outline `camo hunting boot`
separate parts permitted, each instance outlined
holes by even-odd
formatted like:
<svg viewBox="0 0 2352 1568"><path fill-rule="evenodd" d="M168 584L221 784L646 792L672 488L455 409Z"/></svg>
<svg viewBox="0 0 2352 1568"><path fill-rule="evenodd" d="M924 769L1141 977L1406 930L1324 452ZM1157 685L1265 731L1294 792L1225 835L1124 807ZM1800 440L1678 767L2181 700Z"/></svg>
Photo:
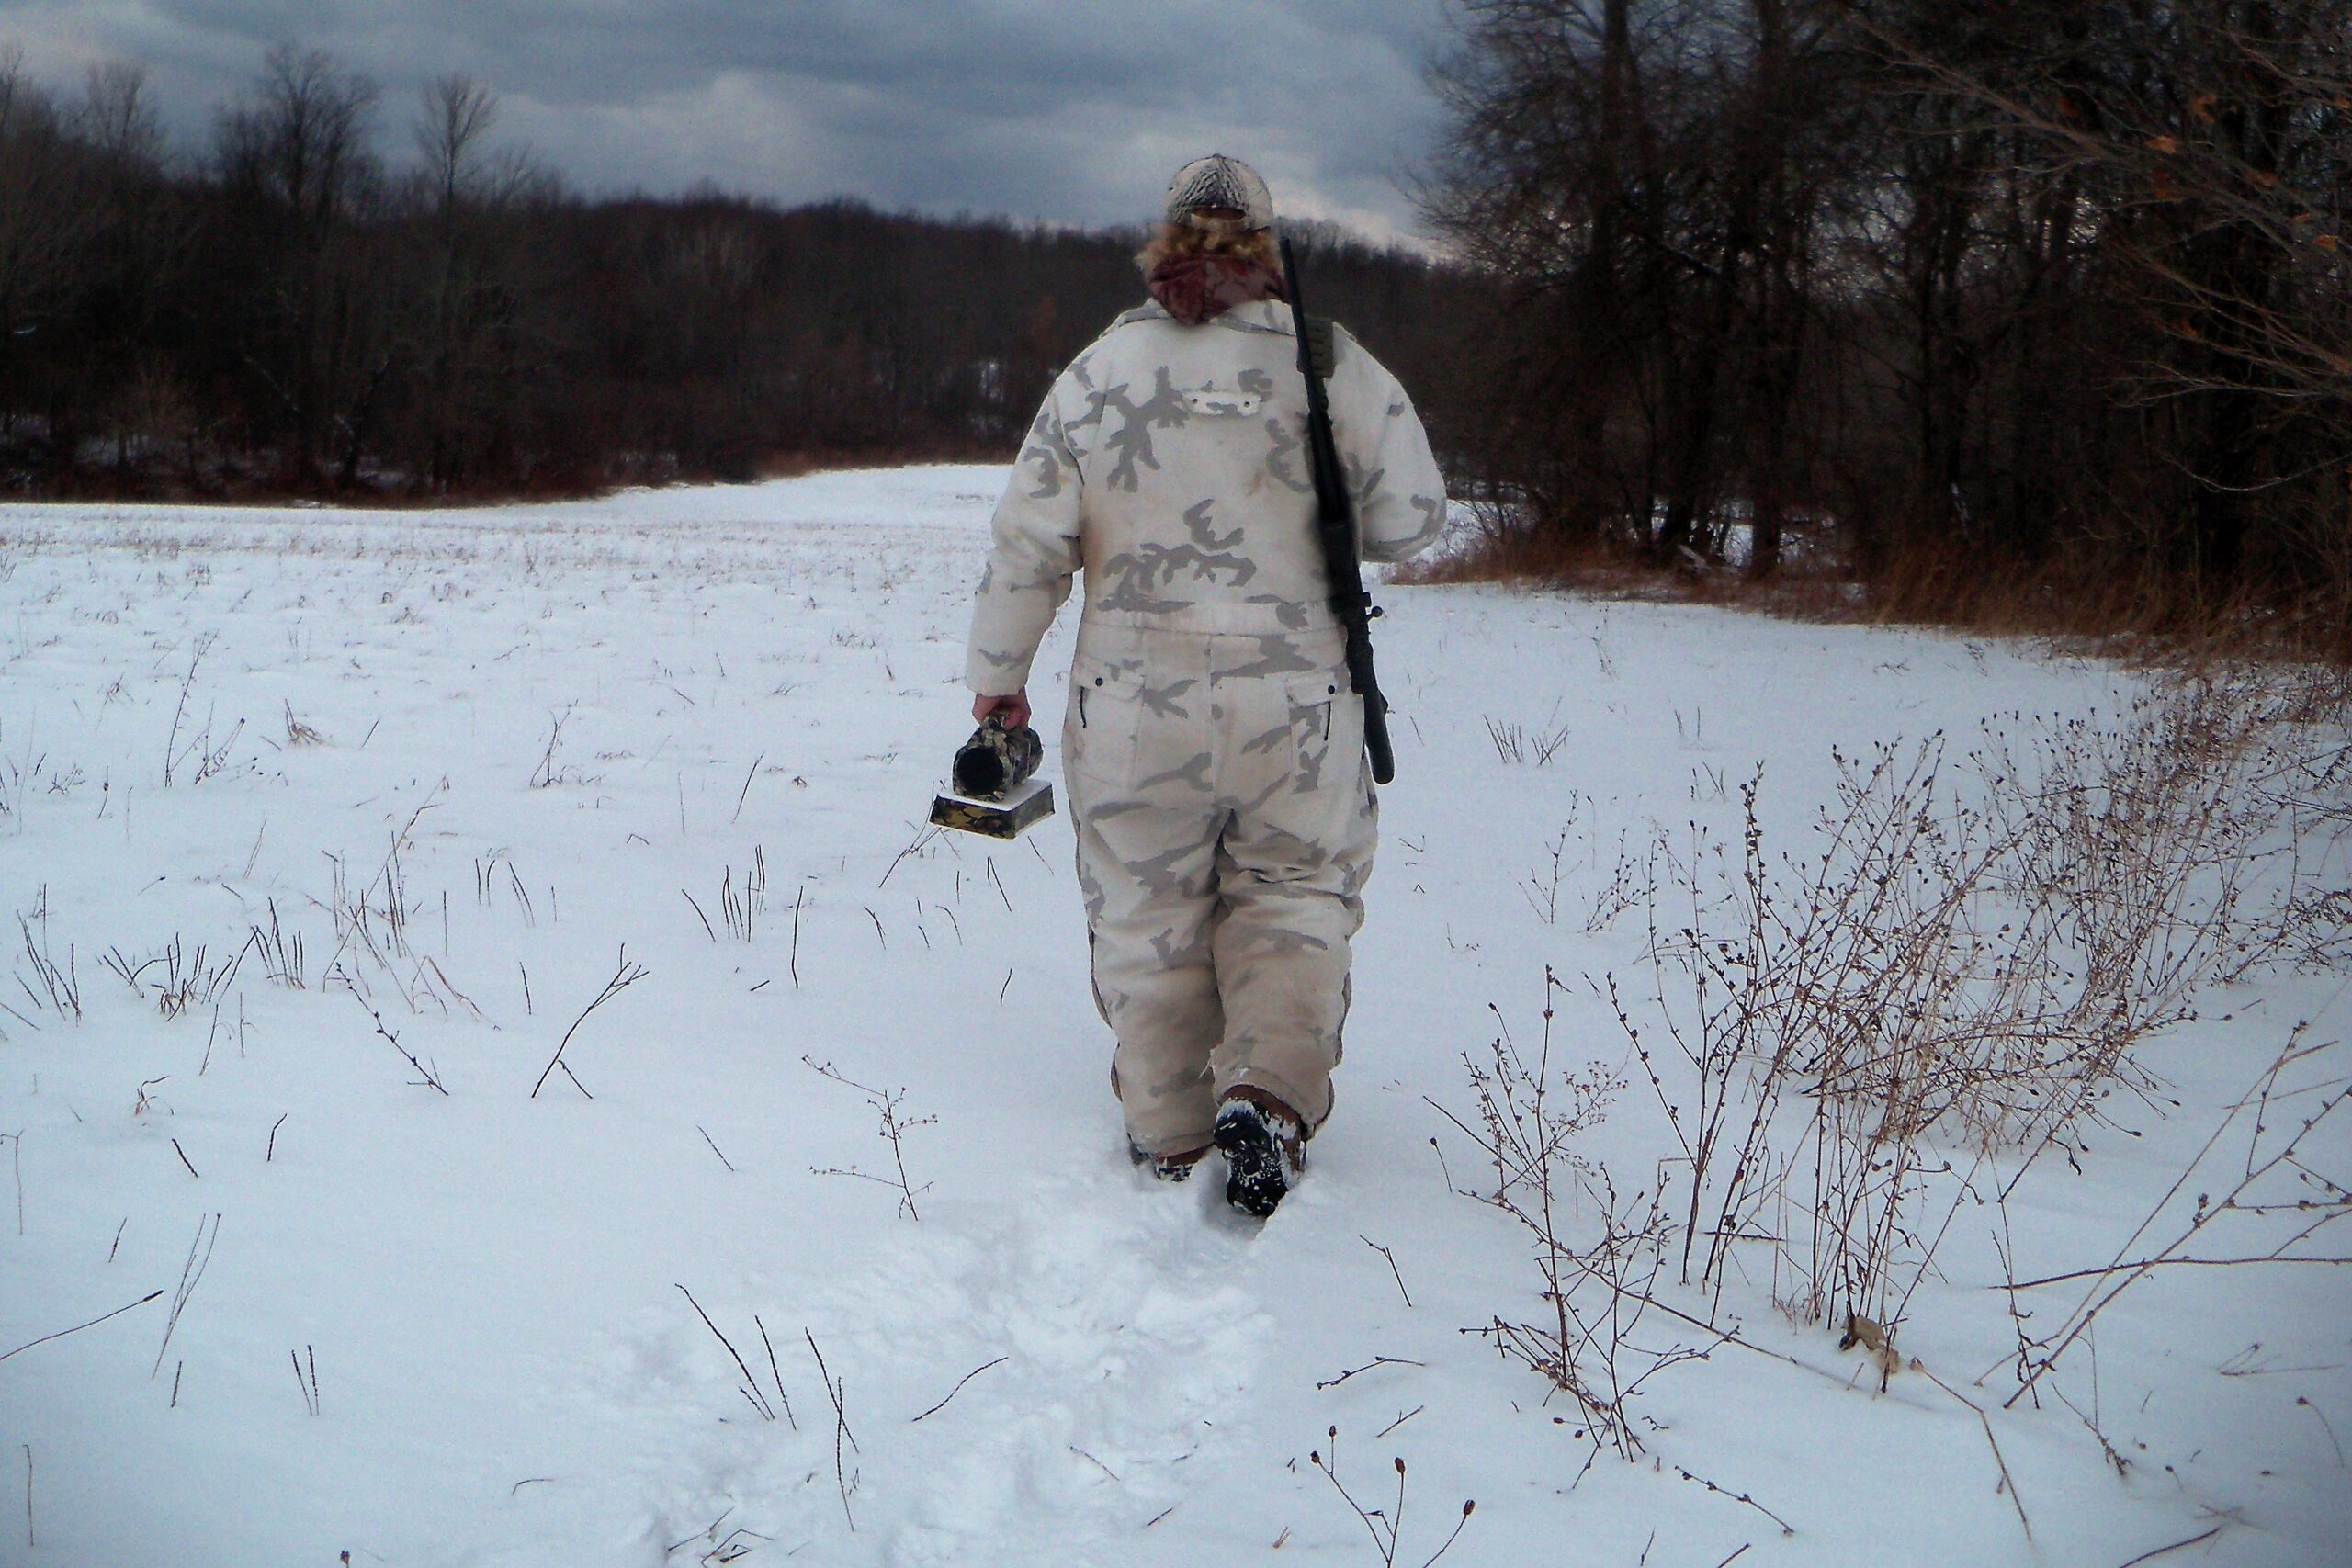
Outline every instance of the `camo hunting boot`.
<svg viewBox="0 0 2352 1568"><path fill-rule="evenodd" d="M1272 1214L1296 1179L1303 1167L1304 1134L1300 1122L1272 1097L1244 1088L1228 1096L1220 1109L1215 1127L1216 1145L1225 1156L1227 1170L1226 1201L1236 1209L1261 1219Z"/></svg>

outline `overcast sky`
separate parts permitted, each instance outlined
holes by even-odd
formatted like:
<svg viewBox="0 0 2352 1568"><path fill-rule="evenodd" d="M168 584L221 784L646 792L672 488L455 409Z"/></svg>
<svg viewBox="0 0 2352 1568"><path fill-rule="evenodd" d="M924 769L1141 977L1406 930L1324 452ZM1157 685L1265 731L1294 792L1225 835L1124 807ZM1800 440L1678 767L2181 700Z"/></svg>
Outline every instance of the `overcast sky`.
<svg viewBox="0 0 2352 1568"><path fill-rule="evenodd" d="M182 148L200 147L217 106L237 94L277 42L325 50L380 85L379 149L401 157L420 84L458 71L488 83L502 98L501 130L587 191L679 192L703 181L789 203L846 194L883 206L1094 225L1147 219L1175 166L1204 151L1229 152L1261 169L1283 211L1334 218L1378 238L1415 237L1419 227L1405 188L1438 129L1424 62L1444 29L1444 0L0 0L0 48L21 43L31 74L55 87L77 89L87 64L113 58L144 63L166 127Z"/></svg>

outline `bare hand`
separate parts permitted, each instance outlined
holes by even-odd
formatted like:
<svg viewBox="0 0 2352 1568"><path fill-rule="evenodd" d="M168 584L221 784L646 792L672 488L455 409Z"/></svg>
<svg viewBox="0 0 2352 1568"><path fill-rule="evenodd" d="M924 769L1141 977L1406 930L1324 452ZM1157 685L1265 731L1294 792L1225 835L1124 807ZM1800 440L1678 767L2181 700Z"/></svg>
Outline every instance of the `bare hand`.
<svg viewBox="0 0 2352 1568"><path fill-rule="evenodd" d="M1033 711L1024 688L1010 695L980 696L976 698L972 712L975 720L983 722L992 714L1001 714L1007 728L1026 728L1031 722Z"/></svg>

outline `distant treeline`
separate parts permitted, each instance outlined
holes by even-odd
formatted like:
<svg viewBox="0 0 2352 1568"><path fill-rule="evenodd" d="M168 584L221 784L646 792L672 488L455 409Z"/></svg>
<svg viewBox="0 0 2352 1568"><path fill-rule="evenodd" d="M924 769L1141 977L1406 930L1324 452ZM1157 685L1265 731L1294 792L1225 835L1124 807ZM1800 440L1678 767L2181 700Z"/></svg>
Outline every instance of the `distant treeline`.
<svg viewBox="0 0 2352 1568"><path fill-rule="evenodd" d="M17 61L0 53L0 493L228 496L316 493L424 497L548 492L679 478L743 479L809 462L1012 454L1055 372L1119 312L1146 298L1132 256L1146 236L887 215L848 201L787 209L722 196L588 200L496 139L492 93L461 76L435 82L404 118L386 112L373 85L323 53L279 48L197 149L166 147L136 66L99 68L71 96L41 91ZM1455 385L1443 319L1471 287L1462 276L1322 230L1311 254L1319 307L1340 316L1427 398ZM390 160L378 150L401 129L406 154Z"/></svg>
<svg viewBox="0 0 2352 1568"><path fill-rule="evenodd" d="M1442 265L1307 226L1317 305L1351 326L1413 390L1460 493L1481 501L1488 564L1555 573L1642 563L1717 579L1798 561L1894 612L1990 624L2163 625L2283 612L2352 654L2352 10L2343 0L1454 0L1455 43L1436 71L1451 129L1427 187L1427 211L1458 259ZM74 92L43 91L0 51L0 491L17 493L508 495L675 478L745 478L808 462L1011 454L1052 373L1142 290L1131 257L1145 236L886 215L849 202L787 210L718 195L589 201L497 140L490 92L451 76L401 114L328 55L279 48L196 148L166 148L134 66L99 68Z"/></svg>
<svg viewBox="0 0 2352 1568"><path fill-rule="evenodd" d="M1491 477L1517 500L1499 540L1530 562L1629 556L1702 570L1730 557L1768 576L1798 544L1834 558L1892 604L1938 615L2033 618L2030 599L2102 600L2114 618L2197 615L2218 604L2297 607L2352 653L2352 14L2345 0L1459 0L1459 44L1439 71L1453 125L1432 208L1464 255L1501 281L1505 330L1490 333Z"/></svg>

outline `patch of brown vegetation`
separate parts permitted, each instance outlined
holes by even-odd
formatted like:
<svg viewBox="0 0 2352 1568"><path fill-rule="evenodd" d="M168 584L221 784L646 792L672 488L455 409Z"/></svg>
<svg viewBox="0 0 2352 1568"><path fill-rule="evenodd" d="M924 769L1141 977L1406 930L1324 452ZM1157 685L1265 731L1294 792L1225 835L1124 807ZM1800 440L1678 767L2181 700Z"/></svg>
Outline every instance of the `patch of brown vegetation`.
<svg viewBox="0 0 2352 1568"><path fill-rule="evenodd" d="M1905 544L1866 567L1834 554L1803 552L1770 577L1750 577L1734 564L1688 558L1669 569L1590 536L1482 524L1464 546L1397 570L1394 581L1413 583L1504 582L1613 597L1722 604L1794 618L1849 623L1925 626L1991 636L2050 638L2125 657L2169 663L2288 659L2352 665L2352 568L2329 583L2301 589L2245 585L2219 592L2152 559L2138 572L2062 556L2033 561L1973 547L1965 541Z"/></svg>

